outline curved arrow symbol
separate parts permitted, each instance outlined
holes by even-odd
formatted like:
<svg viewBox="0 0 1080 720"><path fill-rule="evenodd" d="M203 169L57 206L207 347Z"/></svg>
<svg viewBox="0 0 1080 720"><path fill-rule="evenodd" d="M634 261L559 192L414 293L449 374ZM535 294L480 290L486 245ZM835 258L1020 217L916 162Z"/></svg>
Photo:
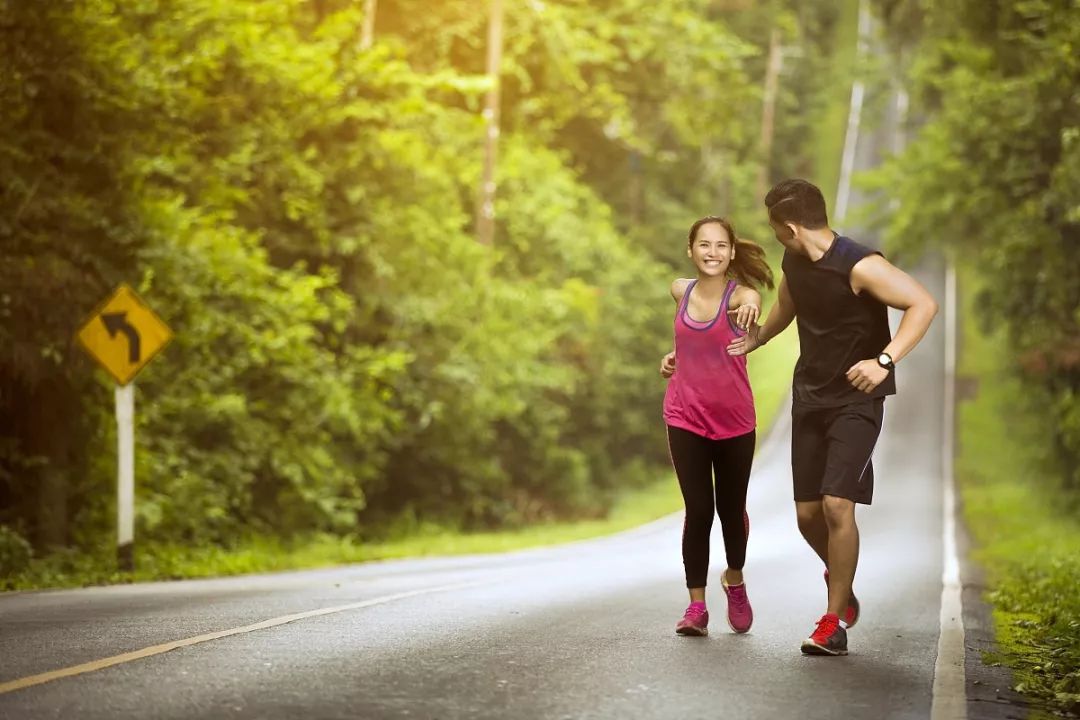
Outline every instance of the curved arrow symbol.
<svg viewBox="0 0 1080 720"><path fill-rule="evenodd" d="M123 332L127 337L129 341L129 363L134 364L139 362L141 354L140 337L135 327L128 323L125 312L115 313L105 313L101 315L101 319L111 337L115 337L118 332Z"/></svg>

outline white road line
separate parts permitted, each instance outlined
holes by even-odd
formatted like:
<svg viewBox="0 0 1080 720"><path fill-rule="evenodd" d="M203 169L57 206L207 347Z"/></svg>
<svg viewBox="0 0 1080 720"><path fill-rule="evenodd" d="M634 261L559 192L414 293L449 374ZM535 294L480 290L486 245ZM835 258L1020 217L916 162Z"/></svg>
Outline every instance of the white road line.
<svg viewBox="0 0 1080 720"><path fill-rule="evenodd" d="M943 483L944 489L943 528L944 564L940 619L940 631L932 694L931 720L967 720L964 631L962 612L962 587L960 581L956 542L955 514L956 510L953 465L955 405L956 341L957 296L955 267L951 260L947 262L945 294L945 375L943 445Z"/></svg>
<svg viewBox="0 0 1080 720"><path fill-rule="evenodd" d="M0 683L0 695L55 680L91 672L165 653L172 650L199 644L223 638L278 626L304 619L370 607L417 596L478 586L482 582L470 582L439 586L389 595L364 601L317 609L273 618L249 625L200 635L153 646L73 666Z"/></svg>

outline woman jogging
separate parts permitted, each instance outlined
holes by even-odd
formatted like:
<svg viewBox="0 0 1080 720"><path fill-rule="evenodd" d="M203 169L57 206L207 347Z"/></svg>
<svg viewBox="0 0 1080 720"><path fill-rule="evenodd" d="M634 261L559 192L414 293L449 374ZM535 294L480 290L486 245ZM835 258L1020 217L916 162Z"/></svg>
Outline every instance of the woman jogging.
<svg viewBox="0 0 1080 720"><path fill-rule="evenodd" d="M734 632L748 632L754 619L743 578L749 520L744 507L755 445L756 415L744 357L728 355L727 345L744 334L760 315L761 296L756 288L774 284L762 247L738 238L730 221L710 215L695 222L689 231L687 253L697 271L697 279L675 279L670 290L677 307L674 322L675 350L662 360L661 375L669 379L663 410L671 456L685 504L682 552L690 604L675 630L681 635L707 636L708 616L705 599L714 508L721 521L727 562L721 581L728 599L728 623Z"/></svg>

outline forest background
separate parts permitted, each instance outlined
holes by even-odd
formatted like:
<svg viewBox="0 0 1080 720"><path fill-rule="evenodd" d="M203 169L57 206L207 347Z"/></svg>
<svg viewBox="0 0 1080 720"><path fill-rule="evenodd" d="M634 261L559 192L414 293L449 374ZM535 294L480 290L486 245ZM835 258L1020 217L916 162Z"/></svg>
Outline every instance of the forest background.
<svg viewBox="0 0 1080 720"><path fill-rule="evenodd" d="M856 54L858 2L815 0L504 0L500 70L487 71L492 4L455 0L68 0L29 2L0 2L0 456L0 588L23 588L298 567L393 555L497 548L612 531L678 509L660 422L659 358L671 345L669 282L688 273L685 231L698 216L723 213L779 260L761 209L762 191L783 176L809 176L834 203L853 80L867 83L866 124L901 87L909 99L906 150L861 183L882 201L860 221L882 230L888 255L902 266L943 257L959 268L963 298L958 472L965 514L990 577L1000 636L1023 691L1060 709L1080 706L1080 350L1080 4L1073 0L872 0L879 54ZM74 333L89 311L122 281L134 286L177 335L137 380L136 574L117 572L115 551L116 441L111 382L77 346ZM790 333L750 359L762 425L767 426L785 395L798 343ZM498 122L493 235L476 231L490 126ZM483 111L498 76L498 114Z"/></svg>

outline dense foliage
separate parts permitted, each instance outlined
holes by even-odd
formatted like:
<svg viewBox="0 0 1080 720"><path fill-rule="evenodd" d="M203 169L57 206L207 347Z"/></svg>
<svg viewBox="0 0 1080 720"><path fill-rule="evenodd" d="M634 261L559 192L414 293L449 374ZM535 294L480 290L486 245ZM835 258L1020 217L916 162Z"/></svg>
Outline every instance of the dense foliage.
<svg viewBox="0 0 1080 720"><path fill-rule="evenodd" d="M1025 382L1030 398L1052 417L1053 443L1067 488L1080 495L1080 273L1080 53L1080 5L1074 0L945 0L877 0L900 58L910 71L916 98L914 118L921 126L909 148L880 179L901 200L890 229L894 245L910 250L945 248L963 262L975 266L986 281L978 315L988 329L1007 328L1011 340L1008 352Z"/></svg>
<svg viewBox="0 0 1080 720"><path fill-rule="evenodd" d="M681 267L685 227L700 215L719 211L761 222L752 182L760 163L762 57L774 21L797 43L799 23L831 24L834 3L777 3L772 15L710 0L507 1L495 246L477 244L472 221L482 161L487 5L461 0L380 0L372 46L360 42L363 2L352 0L63 0L27 3L2 0L0 10L5 71L0 77L0 451L0 520L12 558L26 557L22 535L38 547L107 545L111 540L115 455L111 384L73 342L74 332L91 308L122 280L131 283L172 327L177 338L137 380L138 536L167 542L226 543L251 532L289 536L315 531L367 536L422 519L465 528L518 524L542 518L603 515L619 491L642 483L667 459L657 413L663 388L654 366L670 340L668 282ZM805 168L797 135L781 123L776 153ZM784 89L787 104L804 89L793 84Z"/></svg>
<svg viewBox="0 0 1080 720"><path fill-rule="evenodd" d="M901 201L890 228L893 244L902 250L944 249L953 255L978 293L973 316L997 343L979 343L968 327L965 362L982 382L970 407L961 407L961 477L969 523L981 545L978 557L989 569L999 642L1021 693L1056 714L1080 711L1080 605L1076 589L1080 507L1080 89L1080 3L1073 0L877 0L901 65L907 68L914 93L915 139L878 179Z"/></svg>

